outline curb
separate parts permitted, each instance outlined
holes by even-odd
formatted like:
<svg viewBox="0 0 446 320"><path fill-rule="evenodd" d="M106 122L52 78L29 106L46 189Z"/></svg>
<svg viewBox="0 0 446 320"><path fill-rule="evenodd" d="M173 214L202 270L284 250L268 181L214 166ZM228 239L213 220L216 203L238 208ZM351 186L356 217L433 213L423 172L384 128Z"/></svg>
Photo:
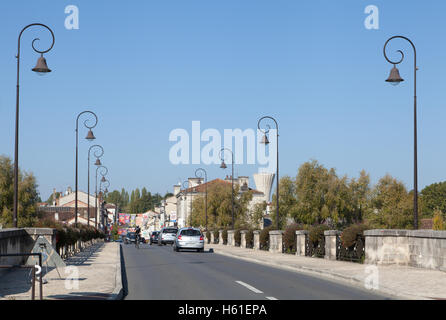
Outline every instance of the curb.
<svg viewBox="0 0 446 320"><path fill-rule="evenodd" d="M251 262L270 266L294 272L308 274L322 278L328 278L344 282L348 282L356 287L360 287L360 289L364 289L362 286L363 280L357 278L352 276L347 276L337 273L324 270L324 271L318 269L301 266L297 265L292 267L293 266L284 265L277 262L270 261L266 261L259 259L248 257L240 256L236 254L226 252L218 251L218 248L214 249L214 253ZM396 297L407 300L435 300L430 298L405 293L401 293L394 290L386 287L380 286L380 289L376 290L367 290L375 293L380 293Z"/></svg>
<svg viewBox="0 0 446 320"><path fill-rule="evenodd" d="M109 300L122 300L124 297L124 291L122 281L121 257L121 245L120 242L117 248L117 258L116 269L115 284L115 288L108 298L106 299Z"/></svg>

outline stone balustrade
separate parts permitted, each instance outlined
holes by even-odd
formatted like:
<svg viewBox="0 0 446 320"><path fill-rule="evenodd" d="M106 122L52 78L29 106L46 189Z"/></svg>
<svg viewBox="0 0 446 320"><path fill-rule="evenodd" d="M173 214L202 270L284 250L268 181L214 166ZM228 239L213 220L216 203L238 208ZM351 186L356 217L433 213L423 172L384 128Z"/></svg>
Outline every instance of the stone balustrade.
<svg viewBox="0 0 446 320"><path fill-rule="evenodd" d="M246 239L246 235L248 232L248 230L241 230L240 232L241 236L240 247L243 248L247 248Z"/></svg>
<svg viewBox="0 0 446 320"><path fill-rule="evenodd" d="M219 230L219 244L224 244L223 237L223 230Z"/></svg>
<svg viewBox="0 0 446 320"><path fill-rule="evenodd" d="M256 230L254 231L253 232L254 236L253 245L253 249L256 250L260 250L260 234L261 230Z"/></svg>
<svg viewBox="0 0 446 320"><path fill-rule="evenodd" d="M235 242L234 237L235 230L228 230L227 233L227 245L230 246L235 246Z"/></svg>

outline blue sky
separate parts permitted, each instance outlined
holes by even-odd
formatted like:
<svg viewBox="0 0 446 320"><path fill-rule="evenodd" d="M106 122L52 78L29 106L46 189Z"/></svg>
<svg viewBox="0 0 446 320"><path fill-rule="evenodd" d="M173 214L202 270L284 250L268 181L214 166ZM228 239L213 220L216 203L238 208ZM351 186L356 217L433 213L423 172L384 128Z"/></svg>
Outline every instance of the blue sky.
<svg viewBox="0 0 446 320"><path fill-rule="evenodd" d="M176 128L191 130L192 121L200 120L202 129L256 128L258 118L264 115L274 116L280 124L280 175L296 175L298 167L305 161L316 159L327 167L335 167L340 175L357 176L361 168L370 173L373 183L388 172L413 188L413 54L408 42L394 41L389 48L391 57L397 48L405 51L406 59L399 67L405 82L396 88L384 82L391 68L382 55L383 44L391 35L402 34L413 40L417 48L418 60L419 190L431 183L446 180L446 151L443 144L446 134L442 129L446 116L445 100L446 47L444 15L446 4L443 0L425 2L358 0L328 1L262 0L74 1L18 1L0 3L2 71L0 75L0 153L13 158L17 37L21 29L29 23L40 22L51 26L56 36L56 45L45 57L53 73L41 78L30 71L38 57L29 46L33 38L39 35L42 48L50 42L45 30L28 29L22 37L21 65L20 166L36 175L42 199L46 200L54 187L61 190L74 185L75 118L78 113L88 109L97 113L100 122L94 130L97 140L106 150L102 161L109 169L110 189L145 187L154 192L172 191L172 185L193 175L198 165L172 165L169 161L169 133ZM364 8L375 4L380 10L380 30L366 30ZM79 8L80 30L67 30L64 26L66 5L75 5ZM87 141L80 141L79 188L86 191ZM258 170L257 165L240 165L235 167L237 174L250 176ZM210 178L223 177L227 173L215 166L204 166ZM80 137L87 134L86 128L80 128Z"/></svg>

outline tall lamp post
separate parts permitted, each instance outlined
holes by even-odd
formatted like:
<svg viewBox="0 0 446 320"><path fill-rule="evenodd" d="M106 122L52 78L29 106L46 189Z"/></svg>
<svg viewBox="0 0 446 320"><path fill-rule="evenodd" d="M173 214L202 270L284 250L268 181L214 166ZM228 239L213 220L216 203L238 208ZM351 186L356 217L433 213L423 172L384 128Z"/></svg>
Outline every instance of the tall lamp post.
<svg viewBox="0 0 446 320"><path fill-rule="evenodd" d="M104 153L103 147L99 145L94 145L90 147L88 153L88 193L87 207L88 215L88 220L87 224L89 227L90 223L90 200L89 202L90 194L90 154L92 149L94 148L98 148L100 149L100 155L95 152L99 151L99 150L94 151L94 155L96 158L95 166L101 166L102 164L100 160L100 157L102 157Z"/></svg>
<svg viewBox="0 0 446 320"><path fill-rule="evenodd" d="M280 230L279 217L279 145L278 147L279 141L278 124L277 122L273 117L269 116L264 116L258 120L258 129L264 134L261 143L267 145L270 143L267 134L268 134L270 130L270 126L268 125L265 127L268 129L261 129L261 124L262 120L266 119L270 119L274 121L276 128L276 139L277 137L276 146L276 162L277 160L276 167L276 226L277 230Z"/></svg>
<svg viewBox="0 0 446 320"><path fill-rule="evenodd" d="M235 222L234 213L234 154L231 149L223 148L220 151L220 158L222 161L220 168L224 169L228 168L227 167L224 160L224 151L228 151L231 153L232 159L231 164L232 162L232 174L231 178L232 186L231 198L232 204L232 229L234 229Z"/></svg>
<svg viewBox="0 0 446 320"><path fill-rule="evenodd" d="M417 73L416 50L415 46L411 40L406 37L397 35L390 38L386 41L383 50L384 56L387 61L394 65L387 80L386 81L393 85L396 85L405 80L400 77L399 71L396 65L400 64L404 59L404 54L402 50L397 50L401 55L401 59L398 61L393 61L388 58L386 52L386 48L389 42L395 38L399 38L408 41L411 45L413 49L414 53L414 207L413 211L414 219L414 229L418 229L418 183L417 152Z"/></svg>
<svg viewBox="0 0 446 320"><path fill-rule="evenodd" d="M99 167L98 165L96 169L95 184L95 227L97 230L97 219L98 207L97 209L98 203L97 199L98 195L98 187L97 189L98 181L97 182L98 171L99 169L103 169L102 170L101 174L105 180L104 176L108 174L108 170L105 166L101 165Z"/></svg>
<svg viewBox="0 0 446 320"><path fill-rule="evenodd" d="M88 133L85 140L92 141L96 138L95 137L91 129L95 127L97 125L98 119L96 115L96 114L91 111L84 111L80 113L79 114L76 119L76 150L75 155L76 153L75 166L75 227L77 227L77 220L78 206L78 128L79 118L84 114L89 114L94 116L95 120L94 124L90 126L89 124L88 126L88 119L84 121L84 126L89 129Z"/></svg>
<svg viewBox="0 0 446 320"><path fill-rule="evenodd" d="M105 234L106 230L106 225L108 217L106 213L106 209L104 207L105 200L104 200L108 192L108 187L110 187L110 183L106 178L105 180L105 176L102 176L102 178L100 182L100 193L104 194L103 195L101 205L101 215L102 227ZM103 187L105 187L105 189L101 189L103 188L102 183L107 184ZM105 218L105 222L104 224L104 220ZM105 213L104 211L105 209Z"/></svg>
<svg viewBox="0 0 446 320"><path fill-rule="evenodd" d="M16 57L17 61L17 74L16 97L16 110L15 133L15 145L14 168L14 192L13 215L13 224L16 229L18 225L18 215L17 217L18 209L18 155L19 133L19 86L20 64L20 55L21 37L24 31L29 28L35 26L40 26L45 28L51 33L52 39L52 43L48 50L41 51L35 48L34 42L41 39L35 38L32 42L32 47L34 51L41 54L37 62L36 67L31 70L43 75L44 74L51 72L46 63L46 60L43 56L43 54L49 52L53 48L55 41L54 33L49 27L43 24L39 23L34 23L28 25L22 29L19 35L18 40L18 48Z"/></svg>
<svg viewBox="0 0 446 320"><path fill-rule="evenodd" d="M207 208L207 174L206 170L202 168L198 168L195 172L195 176L198 178L202 178L204 174L205 182L205 228L207 232L208 223Z"/></svg>

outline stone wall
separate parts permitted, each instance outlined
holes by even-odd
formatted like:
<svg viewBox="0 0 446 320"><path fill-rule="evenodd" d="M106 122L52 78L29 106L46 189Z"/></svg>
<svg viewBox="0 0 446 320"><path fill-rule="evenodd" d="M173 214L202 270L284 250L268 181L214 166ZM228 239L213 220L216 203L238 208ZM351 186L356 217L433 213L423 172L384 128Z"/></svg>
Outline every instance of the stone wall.
<svg viewBox="0 0 446 320"><path fill-rule="evenodd" d="M372 264L395 264L446 271L446 231L420 230L384 230L379 229L375 230L368 230L364 232L366 240L365 243L365 255L366 253L365 263Z"/></svg>
<svg viewBox="0 0 446 320"><path fill-rule="evenodd" d="M56 230L49 228L23 228L19 229L0 229L0 254L30 253L34 245L35 241L40 236L44 237L52 244L55 250L56 244ZM27 257L0 257L0 265L23 264L27 259Z"/></svg>
<svg viewBox="0 0 446 320"><path fill-rule="evenodd" d="M282 240L284 231L280 230L271 230L273 231L269 231L269 251L273 253L282 253L283 244Z"/></svg>

